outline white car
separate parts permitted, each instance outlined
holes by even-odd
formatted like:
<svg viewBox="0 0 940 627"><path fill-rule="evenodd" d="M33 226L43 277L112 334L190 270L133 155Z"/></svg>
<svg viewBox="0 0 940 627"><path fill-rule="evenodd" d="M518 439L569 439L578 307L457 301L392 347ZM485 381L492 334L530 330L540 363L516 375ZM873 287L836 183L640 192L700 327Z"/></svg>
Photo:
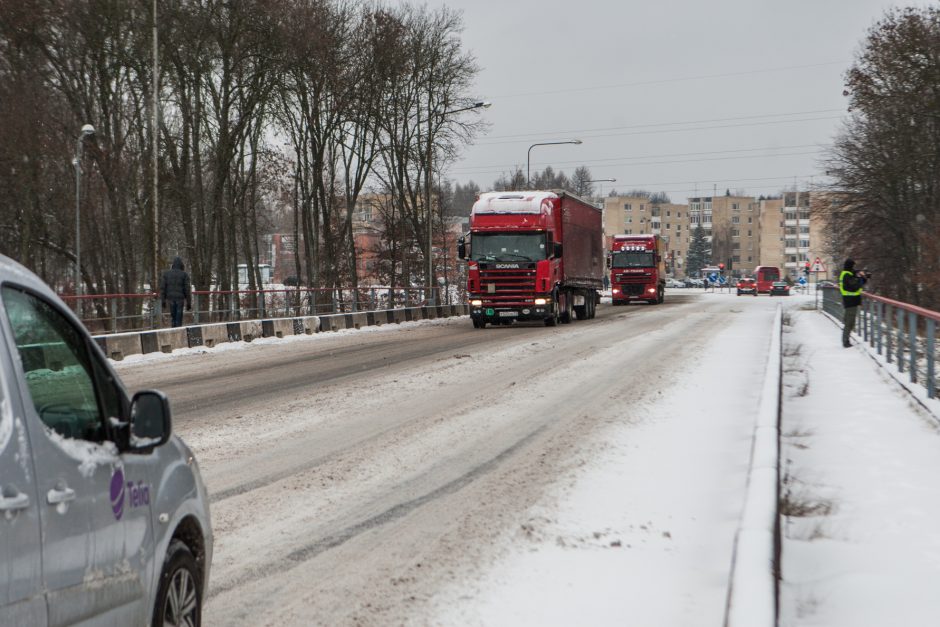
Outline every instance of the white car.
<svg viewBox="0 0 940 627"><path fill-rule="evenodd" d="M681 281L677 280L673 278L667 278L665 285L668 288L685 288L685 283Z"/></svg>
<svg viewBox="0 0 940 627"><path fill-rule="evenodd" d="M9 258L0 256L0 511L0 625L199 625L213 549L208 497L192 452L172 433L169 400L159 391L140 391L131 399L95 342L75 316L38 277Z"/></svg>

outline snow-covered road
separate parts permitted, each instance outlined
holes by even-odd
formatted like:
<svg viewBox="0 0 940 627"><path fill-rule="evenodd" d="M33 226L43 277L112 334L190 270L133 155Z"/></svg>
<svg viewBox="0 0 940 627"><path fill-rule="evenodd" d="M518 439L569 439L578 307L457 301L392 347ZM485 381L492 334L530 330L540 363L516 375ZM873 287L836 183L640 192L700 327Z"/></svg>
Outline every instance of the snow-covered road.
<svg viewBox="0 0 940 627"><path fill-rule="evenodd" d="M142 358L119 366L128 387L163 386L177 400L179 431L196 452L212 497L216 550L205 617L207 625L412 624L485 625L604 624L673 625L722 623L734 535L742 505L754 416L758 405L775 306L782 301L794 316L810 303L805 297L770 299L680 290L659 307L601 308L598 319L555 328L534 326L473 330L463 318L265 343L250 347L169 357ZM788 375L791 384L808 367L804 363Z"/></svg>

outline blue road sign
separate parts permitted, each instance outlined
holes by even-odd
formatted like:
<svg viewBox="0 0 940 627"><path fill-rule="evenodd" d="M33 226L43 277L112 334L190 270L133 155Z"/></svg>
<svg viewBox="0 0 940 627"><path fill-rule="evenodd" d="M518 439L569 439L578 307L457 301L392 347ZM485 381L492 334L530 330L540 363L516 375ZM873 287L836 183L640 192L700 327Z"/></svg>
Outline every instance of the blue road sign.
<svg viewBox="0 0 940 627"><path fill-rule="evenodd" d="M802 286L805 286L807 283L807 281L805 277L801 277L798 279L798 283Z"/></svg>

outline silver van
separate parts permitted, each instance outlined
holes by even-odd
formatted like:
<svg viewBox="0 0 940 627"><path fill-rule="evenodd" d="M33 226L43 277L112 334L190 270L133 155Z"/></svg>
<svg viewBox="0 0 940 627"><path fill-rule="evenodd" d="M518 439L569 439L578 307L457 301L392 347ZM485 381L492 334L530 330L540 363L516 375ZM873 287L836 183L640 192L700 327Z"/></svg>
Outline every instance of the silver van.
<svg viewBox="0 0 940 627"><path fill-rule="evenodd" d="M0 530L0 625L199 625L213 548L208 499L193 453L172 433L168 399L159 391L140 391L131 399L98 346L73 314L38 277L10 259L0 255Z"/></svg>

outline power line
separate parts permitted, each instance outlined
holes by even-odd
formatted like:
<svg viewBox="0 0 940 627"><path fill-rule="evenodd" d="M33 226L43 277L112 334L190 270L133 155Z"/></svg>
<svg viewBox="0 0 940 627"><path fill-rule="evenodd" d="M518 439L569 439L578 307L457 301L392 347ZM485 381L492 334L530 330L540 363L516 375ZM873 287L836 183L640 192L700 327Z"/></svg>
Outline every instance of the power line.
<svg viewBox="0 0 940 627"><path fill-rule="evenodd" d="M573 134L648 128L663 126L670 126L700 124L768 118L826 113L841 112L843 109L825 109L741 116L670 122L661 122L609 127L578 129L573 129L558 131L530 133L507 135L491 136L486 139L519 139L550 135L569 135Z"/></svg>
<svg viewBox="0 0 940 627"><path fill-rule="evenodd" d="M752 75L784 71L796 69L804 69L837 65L848 65L844 60L811 64L779 67L756 70L672 78L595 86L590 86L543 91L527 92L492 96L492 100L555 94L568 93L650 85L673 83L696 80L702 80Z"/></svg>
<svg viewBox="0 0 940 627"><path fill-rule="evenodd" d="M618 162L609 165L646 165L642 163L629 163L633 161L644 159L654 159L672 157L682 157L751 152L782 150L790 150L804 148L819 148L824 147L817 144L803 144L799 145L779 146L770 146L754 148L731 149L725 150L682 153L672 153L636 156L632 157L626 156L589 160L552 161L557 166L576 165L601 164L607 162ZM515 164L501 164L501 165L454 168L451 172L458 172L471 173L480 171L485 173L493 171L492 168L512 168Z"/></svg>
<svg viewBox="0 0 940 627"><path fill-rule="evenodd" d="M708 183L716 184L720 183L725 186L732 183L748 182L782 180L791 180L813 178L817 178L821 176L817 174L812 174L808 175L796 175L773 177L743 178L733 179L717 179L711 180L679 181L648 183L630 183L630 187L639 188L649 187L651 188L662 185L693 185L697 184L704 185Z"/></svg>
<svg viewBox="0 0 940 627"><path fill-rule="evenodd" d="M613 133L602 135L584 135L581 139L586 139L600 137L617 137L641 135L668 133L704 130L761 126L767 126L781 124L841 119L841 116L827 116L823 117L804 118L793 120L771 120L762 122L735 124L712 125L684 128L641 131L637 131L622 133ZM523 140L516 140L514 141L486 142L482 142L476 145L485 146L508 144L518 144Z"/></svg>
<svg viewBox="0 0 940 627"><path fill-rule="evenodd" d="M771 154L756 154L728 157L722 157L676 160L652 161L646 162L624 163L607 164L598 167L608 169L618 167L634 167L656 165L678 164L685 163L697 163L709 161L735 160L746 159L784 157L802 156L818 154L818 151ZM464 174L494 174L498 175L505 172L505 168L500 169L490 169L474 171L463 171ZM565 162L568 163L577 163L582 166L585 162Z"/></svg>

